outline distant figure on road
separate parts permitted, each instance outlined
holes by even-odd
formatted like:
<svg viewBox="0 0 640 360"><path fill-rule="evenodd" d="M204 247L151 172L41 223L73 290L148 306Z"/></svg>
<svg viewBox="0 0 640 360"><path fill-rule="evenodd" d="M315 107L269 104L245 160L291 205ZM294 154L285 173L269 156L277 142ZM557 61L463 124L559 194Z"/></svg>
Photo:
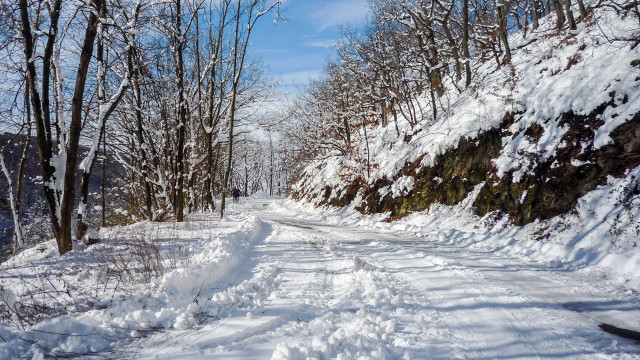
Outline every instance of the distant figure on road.
<svg viewBox="0 0 640 360"><path fill-rule="evenodd" d="M232 191L233 201L234 202L239 202L240 193L241 193L239 189L235 186L234 187Z"/></svg>

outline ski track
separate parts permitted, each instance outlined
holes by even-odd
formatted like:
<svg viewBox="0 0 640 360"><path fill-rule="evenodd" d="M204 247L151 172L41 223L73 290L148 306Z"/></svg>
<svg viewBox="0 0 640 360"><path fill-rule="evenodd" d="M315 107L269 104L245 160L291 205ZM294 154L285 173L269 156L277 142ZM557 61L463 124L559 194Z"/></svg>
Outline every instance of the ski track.
<svg viewBox="0 0 640 360"><path fill-rule="evenodd" d="M602 332L597 326L602 321L636 329L640 323L640 304L635 293L608 284L605 280L562 268L449 244L436 236L419 238L404 234L382 233L360 228L320 224L298 217L288 217L268 207L269 200L254 199L235 206L234 210L252 213L272 227L271 234L252 250L248 263L254 276L270 266L277 268L282 280L263 306L251 311L236 308L229 316L211 320L194 329L151 336L139 342L137 350L125 352L125 357L187 359L195 358L264 359L302 359L306 358L375 359L640 359L640 349L637 343Z"/></svg>

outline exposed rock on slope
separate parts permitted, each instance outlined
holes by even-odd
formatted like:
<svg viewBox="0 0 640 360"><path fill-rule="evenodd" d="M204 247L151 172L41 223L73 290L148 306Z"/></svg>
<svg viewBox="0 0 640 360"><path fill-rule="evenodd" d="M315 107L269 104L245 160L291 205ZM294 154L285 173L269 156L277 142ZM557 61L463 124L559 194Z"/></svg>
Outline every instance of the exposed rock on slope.
<svg viewBox="0 0 640 360"><path fill-rule="evenodd" d="M293 196L321 205L352 206L363 212L388 212L390 220L425 209L436 203L454 205L468 197L474 188L481 186L472 206L479 216L496 211L507 214L514 224L521 225L567 213L576 207L580 198L608 182L609 177L623 178L640 165L640 52L633 41L610 41L637 33L637 20L630 16L624 17L608 9L595 9L591 18L583 19L577 32L556 32L552 18L548 17L537 32L529 33L525 39L521 33L512 34L511 42L516 44L511 64L496 69L495 62L480 66L474 85L458 95L450 83L440 116L411 128L407 122L402 123L405 136L396 136L394 130L381 127L369 130L369 151L364 144L356 145L352 154L317 160L308 166L294 189ZM366 169L363 160L371 157L372 165ZM631 174L630 184L638 182Z"/></svg>

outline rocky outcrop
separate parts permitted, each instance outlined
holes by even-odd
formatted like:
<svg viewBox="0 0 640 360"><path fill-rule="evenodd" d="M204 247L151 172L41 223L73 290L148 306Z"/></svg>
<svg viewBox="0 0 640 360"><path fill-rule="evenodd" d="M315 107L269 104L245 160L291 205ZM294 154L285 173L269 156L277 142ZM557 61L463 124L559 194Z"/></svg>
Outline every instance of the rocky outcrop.
<svg viewBox="0 0 640 360"><path fill-rule="evenodd" d="M507 114L502 121L500 128L489 130L473 138L462 138L456 148L447 151L437 157L434 166L420 167L422 157L405 165L393 179L382 178L369 185L360 176L350 182L340 194L334 194L330 186L323 193L324 199L319 203L337 206L347 206L360 194L362 201L358 208L362 213L375 213L390 212L390 221L427 208L435 203L454 205L465 199L478 184L484 183L472 206L480 216L495 211L506 213L514 224L523 225L538 219L547 219L571 210L580 198L598 186L606 183L608 176L621 177L629 170L640 165L640 113L611 132L612 143L597 149L593 147L595 132L602 124L599 116L610 104L604 104L588 115L577 115L570 112L562 115L558 125L569 127L562 139L564 146L543 161L537 158L536 165L526 175L514 181L515 168L499 177L494 162L502 150L503 138L514 138L521 133L512 134L509 129L519 114ZM390 193L380 197L381 190L403 176L414 177L414 188L394 198ZM524 130L524 135L533 143L540 140L544 132L544 126L533 124Z"/></svg>

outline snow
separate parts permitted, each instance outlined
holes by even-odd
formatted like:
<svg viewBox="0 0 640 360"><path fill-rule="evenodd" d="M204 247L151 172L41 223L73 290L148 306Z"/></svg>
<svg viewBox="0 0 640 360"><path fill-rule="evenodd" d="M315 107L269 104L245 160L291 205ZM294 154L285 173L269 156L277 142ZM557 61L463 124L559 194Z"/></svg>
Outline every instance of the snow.
<svg viewBox="0 0 640 360"><path fill-rule="evenodd" d="M28 248L1 265L3 304L14 309L33 300L27 294L36 290L52 295L39 299L51 309L33 318L31 324L21 323L18 318L0 323L0 358L66 356L153 359L241 358L246 359L370 359L531 358L638 359L640 352L636 343L603 332L597 327L602 322L636 330L640 320L640 258L623 243L607 248L594 239L613 235L596 226L606 214L626 213L603 194L622 195L640 174L637 170L586 195L575 216L520 228L474 215L469 207L481 185L460 206L439 206L392 223L384 222L384 215L363 215L349 208L316 208L310 205L260 194L230 205L224 219L218 219L216 214L191 214L186 223L143 223L101 230L101 243L58 257L54 240ZM558 241L533 240L533 234L546 227Z"/></svg>
<svg viewBox="0 0 640 360"><path fill-rule="evenodd" d="M305 202L273 198L261 193L229 205L223 219L212 213L191 213L185 223L143 223L100 230L97 245L76 244L74 250L60 257L53 239L25 249L0 265L0 358L60 358L211 359L435 359L468 358L640 359L637 343L600 331L599 323L640 331L640 254L637 250L640 231L640 168L631 169L621 178L614 178L581 198L573 212L518 228L497 213L476 217L471 206L483 184L478 184L465 200L455 206L435 205L391 223L385 221L389 214L363 215L354 208L362 201L361 194L346 208L314 207L328 187L333 199L343 194L345 180L360 176L371 185L383 177L390 180L378 195L398 197L414 188L414 177L397 175L404 165L422 157L421 166L432 166L438 155L457 145L461 137L473 138L483 131L499 126L507 112L515 115L510 135L503 138L504 151L494 161L499 176L512 173L515 182L566 144L562 139L569 127L561 125L560 115L569 111L585 116L604 103L614 103L599 117L604 124L595 131L594 149L609 144L611 131L640 111L640 83L628 75L638 71L629 64L639 53L628 45L607 41L611 30L627 34L638 29L632 18L618 19L611 9L595 10L593 21L599 24L618 23L615 28L579 25L578 31L554 36L552 17L541 19L541 27L524 40L512 35L513 63L496 70L493 63L484 64L475 75L486 85L456 94L453 89L444 95L439 117L411 127L406 119L400 119L400 128L410 141L396 135L394 127L370 129L369 150L357 146L352 155L315 160L295 188L312 190ZM535 123L544 130L536 142L523 133ZM360 161L373 153L369 176ZM59 171L66 155L63 150L52 162ZM158 173L160 187L165 183L163 174ZM585 163L574 159L574 167Z"/></svg>
<svg viewBox="0 0 640 360"><path fill-rule="evenodd" d="M403 176L398 178L395 182L391 188L393 198L399 197L412 190L414 186L414 177Z"/></svg>

